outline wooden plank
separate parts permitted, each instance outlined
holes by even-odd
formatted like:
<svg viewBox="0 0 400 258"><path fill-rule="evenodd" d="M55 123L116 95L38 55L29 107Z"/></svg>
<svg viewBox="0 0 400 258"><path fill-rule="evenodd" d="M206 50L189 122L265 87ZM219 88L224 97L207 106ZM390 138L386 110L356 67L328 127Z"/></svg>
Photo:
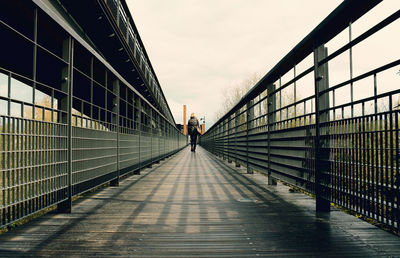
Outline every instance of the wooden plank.
<svg viewBox="0 0 400 258"><path fill-rule="evenodd" d="M334 209L330 214L317 214L314 207L315 203L313 199L300 193L289 192L287 187L282 185L268 186L266 178L261 174L248 175L244 169L239 169L214 157L199 146L195 153L185 150L141 173L122 180L119 187L110 187L102 189L75 202L72 214L48 214L14 230L0 235L0 257L17 257L26 255L39 256L126 256L149 257L220 257L277 256L289 257L332 256L360 256L365 257L388 256L400 256L399 238L358 219Z"/></svg>

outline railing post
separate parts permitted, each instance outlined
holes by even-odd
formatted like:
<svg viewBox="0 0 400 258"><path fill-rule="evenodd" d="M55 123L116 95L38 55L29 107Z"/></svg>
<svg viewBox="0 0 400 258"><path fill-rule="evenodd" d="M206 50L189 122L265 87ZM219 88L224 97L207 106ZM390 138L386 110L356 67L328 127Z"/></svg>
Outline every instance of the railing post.
<svg viewBox="0 0 400 258"><path fill-rule="evenodd" d="M220 140L221 136L220 130L221 132L220 124L218 124L216 128L216 148L217 156L220 157L221 157L220 148L221 150L221 144Z"/></svg>
<svg viewBox="0 0 400 258"><path fill-rule="evenodd" d="M314 66L315 88L315 128L315 183L316 205L316 211L330 211L330 190L329 188L330 180L328 171L323 171L331 169L328 163L329 159L329 142L326 136L328 135L328 126L326 125L329 121L329 111L327 111L329 107L329 97L328 93L321 94L321 91L328 89L329 85L328 74L328 65L327 63L319 65L320 61L327 57L327 49L323 44L314 49ZM321 137L322 134L324 138Z"/></svg>
<svg viewBox="0 0 400 258"><path fill-rule="evenodd" d="M249 132L253 129L254 125L254 120L253 122L254 116L254 111L253 104L253 100L251 100L247 103L246 108L246 159L247 173L249 174L253 174L253 170L249 164Z"/></svg>
<svg viewBox="0 0 400 258"><path fill-rule="evenodd" d="M141 140L142 122L142 108L141 101L142 101L139 97L137 102L138 116L138 128L139 132L138 149L138 169L136 174L140 175L141 167Z"/></svg>
<svg viewBox="0 0 400 258"><path fill-rule="evenodd" d="M126 31L126 41L129 42L129 34L130 20L128 16L127 18L127 22L126 26L127 24L126 28L127 26Z"/></svg>
<svg viewBox="0 0 400 258"><path fill-rule="evenodd" d="M238 157L237 159L238 154L237 149L237 140L238 136L237 136L240 130L239 126L240 122L240 118L239 113L240 115L240 110L237 110L235 113L235 167L240 167L240 163L238 161Z"/></svg>
<svg viewBox="0 0 400 258"><path fill-rule="evenodd" d="M276 178L275 180L272 176L271 169L271 133L274 123L275 125L276 119L276 94L271 95L273 94L271 93L275 92L276 87L275 84L269 84L267 87L267 117L268 147L267 145L268 151L268 185L276 185L277 183Z"/></svg>
<svg viewBox="0 0 400 258"><path fill-rule="evenodd" d="M226 126L227 128L226 121L225 119L222 123L221 129L222 133L222 137L223 141L222 140L223 145L221 146L223 146L223 150L222 155L223 160L226 160L227 154L226 156L227 152L227 146L226 141L227 137Z"/></svg>
<svg viewBox="0 0 400 258"><path fill-rule="evenodd" d="M112 112L117 115L113 115L112 124L115 126L117 135L117 168L116 175L114 179L110 181L110 186L119 186L120 166L119 140L120 136L120 125L119 121L120 115L120 109L119 105L120 97L120 87L119 80L114 80L113 83L113 91L115 95L113 98L113 105Z"/></svg>
<svg viewBox="0 0 400 258"><path fill-rule="evenodd" d="M117 15L116 20L118 27L120 27L119 23L120 19L120 0L117 0L117 5L116 3L117 9Z"/></svg>
<svg viewBox="0 0 400 258"><path fill-rule="evenodd" d="M155 163L157 164L160 163L161 152L160 141L161 122L160 121L161 119L159 115L156 115L156 120L155 122L157 127L156 132L157 135L155 137L157 140L157 153L158 151L157 159Z"/></svg>
<svg viewBox="0 0 400 258"><path fill-rule="evenodd" d="M230 140L231 130L232 129L231 122L232 124L231 116L228 117L228 121L227 128L228 126L227 137L227 148L228 150L227 155L228 163L232 163L232 161L230 153L231 148L229 138Z"/></svg>
<svg viewBox="0 0 400 258"><path fill-rule="evenodd" d="M63 92L68 94L60 100L61 109L66 112L61 113L61 121L63 124L67 124L67 195L67 199L57 205L57 211L61 213L71 213L72 209L72 111L73 77L73 41L72 37L67 38L69 39L64 40L62 52L63 58L68 64L62 69L61 88Z"/></svg>
<svg viewBox="0 0 400 258"><path fill-rule="evenodd" d="M147 168L152 168L153 156L153 125L153 112L150 108L149 110L149 116L150 124L149 122L150 129L149 127L150 135L150 162Z"/></svg>

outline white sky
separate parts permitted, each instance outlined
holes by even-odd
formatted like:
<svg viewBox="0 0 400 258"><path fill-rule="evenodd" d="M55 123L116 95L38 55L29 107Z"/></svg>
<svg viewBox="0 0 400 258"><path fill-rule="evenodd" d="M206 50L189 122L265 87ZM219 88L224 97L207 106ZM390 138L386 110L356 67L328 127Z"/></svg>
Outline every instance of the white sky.
<svg viewBox="0 0 400 258"><path fill-rule="evenodd" d="M187 105L189 114L193 112L199 117L206 117L206 129L215 122L215 113L220 107L223 90L244 80L255 73L265 74L332 11L343 1L338 0L321 1L317 0L167 0L126 0L169 105L177 123L182 123L183 104ZM378 13L390 14L399 9L399 0L384 0L391 3L379 8ZM365 29L354 26L353 31L356 37ZM375 23L385 17L374 15L379 19L372 19ZM390 50L398 49L398 40ZM393 56L393 52L388 51L388 56ZM394 4L398 9L393 9Z"/></svg>

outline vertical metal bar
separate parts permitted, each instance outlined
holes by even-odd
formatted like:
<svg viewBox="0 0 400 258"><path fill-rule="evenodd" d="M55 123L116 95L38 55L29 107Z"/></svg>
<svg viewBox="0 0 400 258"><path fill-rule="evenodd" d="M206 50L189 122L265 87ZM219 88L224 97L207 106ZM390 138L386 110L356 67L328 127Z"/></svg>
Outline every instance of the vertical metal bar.
<svg viewBox="0 0 400 258"><path fill-rule="evenodd" d="M141 140L142 122L142 111L141 100L142 99L138 98L138 103L137 101L138 107L138 125L139 133L138 150L138 170L137 174L140 174L141 168Z"/></svg>
<svg viewBox="0 0 400 258"><path fill-rule="evenodd" d="M296 84L297 80L295 80L293 84L294 86L294 101L292 102L296 103L297 102L296 89ZM296 65L293 66L294 78L296 78ZM294 117L297 117L296 112L297 114L296 109L296 104L294 107Z"/></svg>
<svg viewBox="0 0 400 258"><path fill-rule="evenodd" d="M377 114L378 112L377 94L377 75L375 72L374 77L374 113Z"/></svg>
<svg viewBox="0 0 400 258"><path fill-rule="evenodd" d="M238 135L240 131L240 109L235 112L235 167L240 167L240 164L238 160ZM215 138L215 134L213 134L214 136ZM215 139L213 142L215 143Z"/></svg>
<svg viewBox="0 0 400 258"><path fill-rule="evenodd" d="M253 100L251 100L247 103L246 108L246 161L247 173L249 174L253 174L253 171L249 163L249 136L250 130L254 129L253 128L252 124L253 124L254 113L253 110Z"/></svg>
<svg viewBox="0 0 400 258"><path fill-rule="evenodd" d="M275 95L276 85L274 84L269 84L267 87L267 136L268 142L267 140L268 160L268 185L277 185L277 180L272 177L271 166L271 132L273 131L274 125L276 122L276 93Z"/></svg>
<svg viewBox="0 0 400 258"><path fill-rule="evenodd" d="M342 146L340 140L341 140L340 135L341 131L340 130L340 121L335 121L335 133L334 146L336 150L335 151L335 165L334 165L336 172L335 170L336 183L335 181L336 189L336 201L340 206L341 204L341 181L342 183L341 177L342 179L341 170L341 154L340 147Z"/></svg>
<svg viewBox="0 0 400 258"><path fill-rule="evenodd" d="M7 137L6 132L6 117L1 117L0 115L1 123L4 126L0 127L0 131L2 139L1 143L3 143L1 147L3 151L1 154L2 166L2 168L7 168L6 165L7 156L6 151L6 141ZM3 209L1 210L0 217L1 223L2 225L6 224L5 217L6 211L4 207L6 207L6 202L5 197L6 193L5 188L6 190L5 178L6 170L4 169L1 173L1 188L2 186L1 195L1 200L3 205Z"/></svg>
<svg viewBox="0 0 400 258"><path fill-rule="evenodd" d="M19 176L22 165L23 166L20 162L20 156L21 152L20 141L21 134L20 129L20 124L21 120L17 118L16 123L16 134L15 132L16 138L16 150L15 148L16 154L16 166L15 175L13 176L14 180L15 187L14 194L14 203L16 203L15 212L15 218L19 218L20 214L19 212L20 208L19 201L19 195L20 187Z"/></svg>
<svg viewBox="0 0 400 258"><path fill-rule="evenodd" d="M374 117L373 125L374 141L375 146L373 151L372 154L374 155L372 165L373 163L374 171L373 175L374 177L374 192L373 199L375 203L374 207L375 219L379 221L379 203L380 197L379 190L380 192L379 181L379 118L378 114L375 114Z"/></svg>
<svg viewBox="0 0 400 258"><path fill-rule="evenodd" d="M36 91L37 63L37 38L38 10L36 7L34 10L34 33L33 38L34 36L33 53L33 72L32 77L33 81L32 88L32 104L33 102L32 111L32 115L31 119L35 119L36 99Z"/></svg>
<svg viewBox="0 0 400 258"><path fill-rule="evenodd" d="M372 214L373 204L373 188L374 190L373 173L374 169L371 166L371 162L373 166L373 164L371 161L371 156L374 157L371 155L373 144L373 134L371 128L372 130L372 117L368 116L366 120L366 138L367 136L366 142L367 146L366 153L366 176L367 188L365 193L365 197L367 201L367 207L366 205L367 215L369 217L371 217L373 213Z"/></svg>
<svg viewBox="0 0 400 258"><path fill-rule="evenodd" d="M116 174L114 179L110 181L110 186L119 186L120 168L120 149L119 145L120 135L120 105L121 101L120 94L120 84L118 79L117 79L113 81L113 93L115 94L113 97L113 113L114 121L110 121L116 129L116 146L117 152L116 150L117 161L116 159L117 165L117 169Z"/></svg>
<svg viewBox="0 0 400 258"><path fill-rule="evenodd" d="M226 146L225 142L226 138L225 131L226 119L220 123L220 138L221 154L224 161L226 158Z"/></svg>
<svg viewBox="0 0 400 258"><path fill-rule="evenodd" d="M388 137L389 143L385 145L387 145L388 151L386 167L388 180L387 187L388 188L389 188L388 194L389 192L389 202L387 203L388 207L387 208L388 210L390 206L390 224L393 228L394 227L395 217L394 218L395 208L395 201L394 203L395 196L394 183L393 185L394 177L394 161L393 163L394 154L393 149L394 151L393 141L394 143L393 134L393 95L389 95L389 124L386 120L386 124L388 127ZM390 166L390 171L389 168L389 164Z"/></svg>
<svg viewBox="0 0 400 258"><path fill-rule="evenodd" d="M351 205L352 210L356 210L356 188L355 169L355 165L356 159L355 161L356 148L354 147L355 143L355 123L353 119L349 119L350 127L350 140L349 144L350 162L350 169L351 177L350 175L351 184L350 195L351 201L352 207Z"/></svg>
<svg viewBox="0 0 400 258"><path fill-rule="evenodd" d="M359 136L358 129L358 121L357 117L352 119L353 123L353 144L352 148L354 153L353 158L354 161L353 164L354 181L354 185L355 185L354 189L355 207L355 211L359 213L359 195L358 197L359 189L359 169L358 165L359 161L359 147L358 134Z"/></svg>
<svg viewBox="0 0 400 258"><path fill-rule="evenodd" d="M120 15L120 0L117 0L117 5L116 3L117 9L117 14L116 21L119 28L120 26L119 27Z"/></svg>
<svg viewBox="0 0 400 258"><path fill-rule="evenodd" d="M345 189L344 182L345 184L345 177L344 158L344 140L345 142L344 135L344 122L343 120L339 120L338 125L339 137L338 141L339 155L339 159L338 161L340 165L339 166L339 172L340 176L339 180L340 180L339 184L340 190L340 204L345 207L345 197L344 193Z"/></svg>
<svg viewBox="0 0 400 258"><path fill-rule="evenodd" d="M363 162L362 155L362 118L357 118L357 136L358 142L357 146L358 150L357 161L357 165L358 175L357 180L358 206L358 212L361 213L362 211L362 188L363 180L362 175L363 177L362 168L362 160Z"/></svg>
<svg viewBox="0 0 400 258"><path fill-rule="evenodd" d="M350 147L350 132L349 134L350 128L349 130L350 126L349 120L344 120L345 126L344 124L345 130L345 175L346 181L345 179L346 199L346 207L352 208L351 207L351 194L350 196L351 190L351 164L350 166L351 159L351 155L349 145Z"/></svg>
<svg viewBox="0 0 400 258"><path fill-rule="evenodd" d="M149 125L150 129L149 127L150 134L149 132L150 138L150 162L148 166L146 167L150 168L152 167L153 159L153 134L152 136L153 129L152 124L153 114L152 115L153 111L150 109L152 108L149 108L149 118L150 122Z"/></svg>
<svg viewBox="0 0 400 258"><path fill-rule="evenodd" d="M24 122L24 128L23 147L25 151L24 150L23 163L24 169L22 177L22 181L23 187L22 191L23 207L22 216L28 215L27 214L27 201L26 203L27 197L27 177L28 157L29 147L28 142L29 138L27 128L28 124L28 120L25 119Z"/></svg>
<svg viewBox="0 0 400 258"><path fill-rule="evenodd" d="M354 79L353 78L353 62L352 47L349 48L349 52L350 74L350 80ZM352 80L350 84L351 92L351 116L353 119L354 115L354 107L353 103L354 99L353 87L353 83ZM349 42L353 41L352 40L352 24L350 21L349 26Z"/></svg>
<svg viewBox="0 0 400 258"><path fill-rule="evenodd" d="M396 199L397 199L396 204L397 207L396 212L396 220L397 224L396 226L398 234L400 230L400 179L400 159L399 140L400 142L399 133L399 118L400 112L398 111L396 112L395 113L395 122L394 120L395 126L395 135L396 151L395 155L396 163L396 171L392 171L396 173L395 183L397 192Z"/></svg>
<svg viewBox="0 0 400 258"><path fill-rule="evenodd" d="M158 158L159 160L163 158L163 154L161 148L161 144L163 137L163 126L162 121L163 123L163 118L160 116L158 116L158 126L159 124L158 133L158 148L159 156ZM184 134L184 135L187 140L187 135ZM183 122L186 123L186 121Z"/></svg>
<svg viewBox="0 0 400 258"><path fill-rule="evenodd" d="M384 151L384 147L382 146L383 142L383 114L379 114L379 132L379 175L379 186L380 192L379 190L380 195L378 199L381 202L379 203L380 207L379 213L380 215L380 222L384 222L384 185L383 187L384 181L384 170L383 166L384 154L383 156Z"/></svg>
<svg viewBox="0 0 400 258"><path fill-rule="evenodd" d="M11 128L11 149L10 147L11 155L11 159L12 163L11 167L12 169L9 173L9 180L10 194L9 201L10 199L11 212L10 217L12 222L13 221L15 220L15 186L15 175L17 171L18 165L16 161L17 146L16 145L16 135L17 131L16 129L17 119L13 117L12 119Z"/></svg>
<svg viewBox="0 0 400 258"><path fill-rule="evenodd" d="M389 214L390 201L389 190L390 192L389 183L389 176L388 178L389 170L389 164L388 155L389 157L388 149L390 145L389 141L388 132L388 113L386 113L385 112L383 121L384 125L383 127L384 133L384 140L382 144L384 151L383 156L384 154L384 181L383 185L384 189L384 196L385 202L382 203L382 206L384 206L385 216L385 224L389 224L390 215ZM392 104L390 100L389 101L390 106Z"/></svg>
<svg viewBox="0 0 400 258"><path fill-rule="evenodd" d="M336 89L332 90L332 103L333 101L332 106L333 107L337 106L336 105L335 90ZM331 119L336 120L336 108L334 108L333 111L333 118Z"/></svg>
<svg viewBox="0 0 400 258"><path fill-rule="evenodd" d="M9 114L8 119L8 124L4 126L7 127L7 149L6 147L7 154L7 165L8 171L6 172L6 176L4 180L6 181L6 188L7 186L6 196L5 207L7 207L6 213L7 215L7 219L6 223L11 221L10 213L11 215L10 208L10 174L12 161L11 160L11 133L12 135L11 128L12 119ZM10 80L9 82L9 88L10 86ZM10 107L8 112L10 113ZM10 95L10 90L9 92L9 97Z"/></svg>
<svg viewBox="0 0 400 258"><path fill-rule="evenodd" d="M94 91L93 92L94 85L94 57L92 56L90 60L90 99L90 117L93 118L93 109ZM107 110L107 72L107 71L105 73L105 106ZM105 120L106 122L107 120L107 115L106 113Z"/></svg>
<svg viewBox="0 0 400 258"><path fill-rule="evenodd" d="M362 144L362 153L361 166L362 176L361 180L362 184L361 195L360 193L362 200L362 209L361 207L362 214L366 215L366 211L368 210L367 203L367 183L368 185L367 175L368 171L367 170L367 142L366 144L367 138L367 133L366 128L367 118L366 118L363 113L363 116L361 120L362 132L362 140L361 138Z"/></svg>
<svg viewBox="0 0 400 258"><path fill-rule="evenodd" d="M232 134L231 132L232 128L232 120L231 116L232 118L231 114L227 119L228 119L228 124L227 139L228 151L227 155L228 163L232 163L231 154L230 156L232 149L232 147L230 142L230 138Z"/></svg>
<svg viewBox="0 0 400 258"><path fill-rule="evenodd" d="M126 41L129 42L129 33L130 19L129 17L125 18L127 19L126 28Z"/></svg>
<svg viewBox="0 0 400 258"><path fill-rule="evenodd" d="M329 184L327 176L324 173L323 169L329 166L324 166L323 162L329 160L329 155L327 146L325 146L325 153L321 153L323 145L328 145L327 142L321 139L321 134L322 128L326 130L324 134L326 136L328 133L326 129L327 126L321 128L322 123L326 124L329 120L329 113L326 111L320 111L329 108L329 97L325 92L325 96L320 96L320 91L328 88L328 73L327 64L319 66L319 62L327 56L327 49L322 45L321 45L314 49L314 68L315 90L316 129L315 144L315 176L316 198L316 211L330 211L329 189L328 188Z"/></svg>
<svg viewBox="0 0 400 258"><path fill-rule="evenodd" d="M356 211L356 177L355 179L356 173L355 169L356 171L355 165L356 161L355 157L356 153L355 142L355 123L354 119L349 119L350 131L349 151L350 163L350 171L349 171L351 174L350 178L351 182L350 196L351 200L351 208Z"/></svg>
<svg viewBox="0 0 400 258"><path fill-rule="evenodd" d="M67 66L63 69L62 74L62 90L68 95L61 100L62 107L66 113L63 113L62 122L67 124L67 175L66 196L66 200L58 204L58 212L71 213L72 209L72 111L73 89L73 62L74 40L70 37L63 42L63 59L67 62Z"/></svg>
<svg viewBox="0 0 400 258"><path fill-rule="evenodd" d="M279 93L279 111L280 109L279 114L280 114L279 117L280 121L282 121L282 88L281 90L282 84L282 77L279 77L279 90L280 88Z"/></svg>

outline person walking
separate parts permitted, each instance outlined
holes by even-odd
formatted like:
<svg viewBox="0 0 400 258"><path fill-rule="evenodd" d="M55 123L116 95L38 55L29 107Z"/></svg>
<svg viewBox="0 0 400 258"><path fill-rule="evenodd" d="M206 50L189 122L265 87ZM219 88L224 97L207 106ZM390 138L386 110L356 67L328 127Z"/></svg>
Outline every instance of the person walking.
<svg viewBox="0 0 400 258"><path fill-rule="evenodd" d="M188 122L188 132L190 136L191 150L193 152L195 152L197 141L197 137L200 133L200 127L199 129L200 124L194 113L192 113Z"/></svg>

